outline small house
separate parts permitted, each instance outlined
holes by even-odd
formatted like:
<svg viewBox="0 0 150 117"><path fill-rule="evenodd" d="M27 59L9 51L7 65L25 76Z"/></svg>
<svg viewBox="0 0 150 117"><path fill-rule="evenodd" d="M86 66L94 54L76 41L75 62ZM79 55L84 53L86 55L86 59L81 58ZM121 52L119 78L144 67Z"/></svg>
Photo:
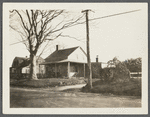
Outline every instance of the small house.
<svg viewBox="0 0 150 117"><path fill-rule="evenodd" d="M45 65L46 71L46 76L50 78L52 78L56 77L56 78L60 77L64 78L79 77L87 77L87 76L89 72L87 68L87 56L84 50L80 47L79 46L65 49L59 49L59 47L60 46L56 45L56 50L51 54L47 57L46 58L44 63L41 63L41 65ZM96 59L97 61L91 63L93 75L93 77L99 77L99 72L101 68L101 63L98 62L98 59L97 57Z"/></svg>
<svg viewBox="0 0 150 117"><path fill-rule="evenodd" d="M59 49L59 47L60 46L56 45L56 50L46 58L44 63L41 63L41 65L45 65L46 71L47 78L48 77L61 77L66 78L77 77L85 77L86 73L87 56L83 49L80 47L79 46L71 48L63 49Z"/></svg>

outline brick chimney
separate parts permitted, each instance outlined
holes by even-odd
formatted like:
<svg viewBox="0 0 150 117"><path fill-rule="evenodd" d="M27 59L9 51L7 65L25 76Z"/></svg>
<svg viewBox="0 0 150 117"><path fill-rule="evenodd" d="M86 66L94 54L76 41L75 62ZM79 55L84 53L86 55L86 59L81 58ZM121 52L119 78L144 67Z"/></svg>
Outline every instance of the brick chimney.
<svg viewBox="0 0 150 117"><path fill-rule="evenodd" d="M60 50L59 49L59 45L56 45L56 51Z"/></svg>
<svg viewBox="0 0 150 117"><path fill-rule="evenodd" d="M96 57L96 61L98 64L98 54Z"/></svg>

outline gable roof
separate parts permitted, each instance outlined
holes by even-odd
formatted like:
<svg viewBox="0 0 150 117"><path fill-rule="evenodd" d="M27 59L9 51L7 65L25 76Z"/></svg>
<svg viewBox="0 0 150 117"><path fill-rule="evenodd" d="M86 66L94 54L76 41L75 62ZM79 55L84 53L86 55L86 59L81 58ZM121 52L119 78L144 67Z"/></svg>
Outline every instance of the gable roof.
<svg viewBox="0 0 150 117"><path fill-rule="evenodd" d="M29 58L21 57L15 57L12 64L12 67L17 68L22 68L30 65L30 59ZM41 62L44 62L44 59L40 57L36 56L36 62L38 62L38 60L41 60Z"/></svg>
<svg viewBox="0 0 150 117"><path fill-rule="evenodd" d="M87 56L86 52L80 47L80 48L86 56Z"/></svg>
<svg viewBox="0 0 150 117"><path fill-rule="evenodd" d="M52 62L61 61L67 59L70 54L76 50L79 46L71 48L55 51L56 52L54 52L45 59L46 62ZM83 51L83 50L82 49L82 51Z"/></svg>
<svg viewBox="0 0 150 117"><path fill-rule="evenodd" d="M29 59L24 57L15 57L12 64L12 67L17 68L24 67L29 65Z"/></svg>

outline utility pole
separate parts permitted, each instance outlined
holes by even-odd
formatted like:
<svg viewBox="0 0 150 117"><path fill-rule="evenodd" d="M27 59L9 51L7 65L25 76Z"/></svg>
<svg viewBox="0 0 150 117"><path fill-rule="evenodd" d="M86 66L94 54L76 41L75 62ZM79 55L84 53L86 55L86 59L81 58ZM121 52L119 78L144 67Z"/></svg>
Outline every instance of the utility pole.
<svg viewBox="0 0 150 117"><path fill-rule="evenodd" d="M86 27L87 41L87 55L88 69L89 72L88 77L88 85L91 90L92 86L92 71L91 66L90 53L89 39L89 25L88 12L91 10L85 10L81 12L84 13L85 11L86 15Z"/></svg>

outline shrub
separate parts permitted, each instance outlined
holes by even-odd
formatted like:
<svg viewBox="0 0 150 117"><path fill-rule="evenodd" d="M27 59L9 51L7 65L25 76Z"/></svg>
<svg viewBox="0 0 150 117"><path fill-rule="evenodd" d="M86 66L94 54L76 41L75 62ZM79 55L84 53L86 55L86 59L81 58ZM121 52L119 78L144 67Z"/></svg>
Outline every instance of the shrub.
<svg viewBox="0 0 150 117"><path fill-rule="evenodd" d="M84 84L85 82L84 80L74 79L60 79L52 78L54 79L50 78L52 79L46 79L32 80L19 80L11 82L10 85L13 86L28 87L40 88L43 87L49 87L62 86L71 85L80 84Z"/></svg>
<svg viewBox="0 0 150 117"><path fill-rule="evenodd" d="M86 92L98 93L102 93L106 94L104 93L111 94L120 95L135 96L141 96L141 80L137 79L130 79L129 81L123 82L113 82L109 83L107 82L97 81L93 83L93 88L91 89L90 90L87 86L83 87L81 91Z"/></svg>
<svg viewBox="0 0 150 117"><path fill-rule="evenodd" d="M130 72L127 68L125 64L126 63L120 62L117 58L113 58L115 59L108 61L108 68L104 68L102 71L101 69L102 79L103 80L106 82L124 82L129 81L130 77ZM113 65L115 67L109 67Z"/></svg>

